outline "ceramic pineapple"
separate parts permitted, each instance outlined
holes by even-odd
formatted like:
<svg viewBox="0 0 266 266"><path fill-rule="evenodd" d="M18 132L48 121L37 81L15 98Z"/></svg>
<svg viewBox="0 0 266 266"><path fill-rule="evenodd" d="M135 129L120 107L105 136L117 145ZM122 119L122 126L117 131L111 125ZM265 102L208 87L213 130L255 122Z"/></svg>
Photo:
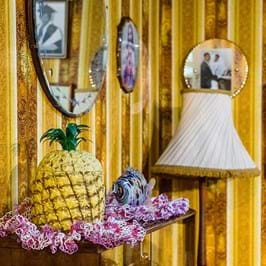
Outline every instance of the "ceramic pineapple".
<svg viewBox="0 0 266 266"><path fill-rule="evenodd" d="M86 125L78 125L71 123L66 127L66 133L60 129L50 129L42 135L41 140L50 140L50 144L54 142L59 142L64 150L52 151L45 156L38 166L36 177L32 180L30 185L32 196L32 202L31 217L33 222L38 225L50 224L54 229L69 230L74 220L84 220L90 222L100 219L102 219L104 210L104 197L105 193L102 175L102 168L100 162L96 159L94 155L85 151L76 151L78 144L86 139L79 137L80 133L88 128Z"/></svg>

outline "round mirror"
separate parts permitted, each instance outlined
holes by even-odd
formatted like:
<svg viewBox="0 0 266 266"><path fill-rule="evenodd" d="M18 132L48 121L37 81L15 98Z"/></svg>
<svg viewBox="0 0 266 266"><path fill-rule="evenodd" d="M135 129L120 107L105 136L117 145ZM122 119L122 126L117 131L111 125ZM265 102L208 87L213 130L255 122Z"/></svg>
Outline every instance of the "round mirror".
<svg viewBox="0 0 266 266"><path fill-rule="evenodd" d="M233 96L236 96L244 86L247 78L248 71L248 67L246 58L242 52L234 43L227 40L219 39L211 39L201 43L190 51L185 61L184 70L184 77L186 85L189 89L203 90L210 89L219 92L227 93Z"/></svg>
<svg viewBox="0 0 266 266"><path fill-rule="evenodd" d="M46 94L54 106L64 114L72 117L79 116L89 111L92 107L102 87L105 76L107 60L107 42L105 37L106 23L106 6L104 0L29 0L28 5L27 16L31 50L34 64L40 83Z"/></svg>

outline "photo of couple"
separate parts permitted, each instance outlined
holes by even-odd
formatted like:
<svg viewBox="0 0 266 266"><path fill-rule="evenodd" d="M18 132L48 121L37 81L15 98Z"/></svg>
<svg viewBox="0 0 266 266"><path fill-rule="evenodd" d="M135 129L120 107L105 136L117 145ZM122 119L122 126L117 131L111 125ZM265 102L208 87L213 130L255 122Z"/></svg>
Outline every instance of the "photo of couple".
<svg viewBox="0 0 266 266"><path fill-rule="evenodd" d="M231 90L231 71L232 57L232 53L231 49L211 49L210 51L206 51L206 49L203 53L203 59L200 65L200 88L207 89L212 89Z"/></svg>

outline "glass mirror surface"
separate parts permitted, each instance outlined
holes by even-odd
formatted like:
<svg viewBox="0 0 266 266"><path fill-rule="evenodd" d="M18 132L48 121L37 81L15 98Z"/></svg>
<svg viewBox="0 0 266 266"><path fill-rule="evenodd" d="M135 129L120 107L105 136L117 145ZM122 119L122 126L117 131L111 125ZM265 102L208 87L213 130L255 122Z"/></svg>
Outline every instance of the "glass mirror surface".
<svg viewBox="0 0 266 266"><path fill-rule="evenodd" d="M248 73L248 66L246 58L240 49L234 43L227 40L219 39L211 39L201 43L190 51L186 58L184 66L184 77L187 88L198 90L210 89L219 92L225 92L233 96L237 95L245 85Z"/></svg>
<svg viewBox="0 0 266 266"><path fill-rule="evenodd" d="M39 80L47 95L55 107L68 116L79 116L89 111L92 107L102 87L105 76L107 60L107 42L105 37L106 23L106 6L104 0L33 0L31 12L33 25L32 39L35 43L35 48L32 48L33 59L36 70Z"/></svg>

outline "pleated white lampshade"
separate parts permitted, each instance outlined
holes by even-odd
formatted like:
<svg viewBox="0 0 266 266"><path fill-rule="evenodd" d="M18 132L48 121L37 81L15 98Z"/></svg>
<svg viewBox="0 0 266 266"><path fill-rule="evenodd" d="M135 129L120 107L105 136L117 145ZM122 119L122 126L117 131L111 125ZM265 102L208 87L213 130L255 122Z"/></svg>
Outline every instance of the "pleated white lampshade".
<svg viewBox="0 0 266 266"><path fill-rule="evenodd" d="M227 94L206 92L190 91L183 94L183 107L180 122L176 131L168 146L152 169L153 173L161 174L180 175L187 176L220 178L240 176L258 176L260 172L243 145L233 124L231 102L231 96Z"/></svg>

